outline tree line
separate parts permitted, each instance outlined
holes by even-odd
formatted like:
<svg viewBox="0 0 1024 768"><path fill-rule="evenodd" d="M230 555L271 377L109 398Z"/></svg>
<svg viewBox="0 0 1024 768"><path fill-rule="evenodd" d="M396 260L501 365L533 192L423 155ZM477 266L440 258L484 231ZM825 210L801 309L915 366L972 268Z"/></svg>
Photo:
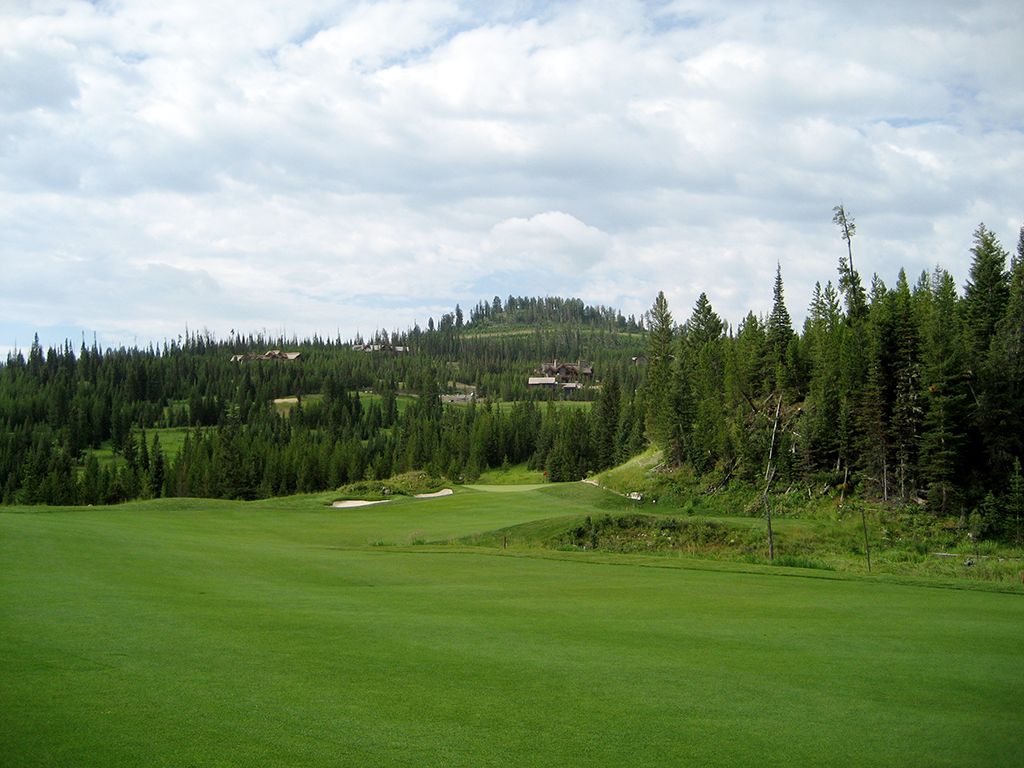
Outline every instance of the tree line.
<svg viewBox="0 0 1024 768"><path fill-rule="evenodd" d="M596 468L597 452L589 408L565 410L543 403L557 394L528 392L525 379L545 359L590 353L608 377L636 391L641 373L630 361L640 342L635 337L630 347L604 329L559 324L536 334L474 338L459 338L454 356L435 351L445 332L412 330L386 338L412 350L409 354L366 353L339 339L277 339L234 336L220 342L207 333L186 333L184 338L145 349L102 349L82 343L76 354L70 343L44 351L36 338L27 356L13 352L0 367L0 498L6 503L93 504L169 495L252 498L326 489L357 480L385 478L396 472L425 467L454 478L472 479L488 468L523 462L546 472L553 452L552 476L561 480ZM232 361L234 356L270 347L301 350L297 361ZM443 407L439 396L457 382L475 388L481 403ZM175 455L166 455L159 443L159 429L188 428L188 436ZM289 395L299 402L288 414L278 411L272 401ZM490 403L497 398L514 404L511 408ZM399 397L410 405L399 413ZM116 458L98 460L101 450ZM600 397L596 389L583 397Z"/></svg>
<svg viewBox="0 0 1024 768"><path fill-rule="evenodd" d="M1009 535L1019 522L1024 496L1020 464L1024 448L1024 230L1012 256L983 224L974 232L970 273L961 293L952 274L939 267L910 281L902 270L891 288L875 274L866 287L854 264L855 221L838 205L834 218L845 246L835 281L816 284L804 324L796 330L786 305L781 269L777 270L770 314L749 314L734 328L725 323L702 292L685 321L676 323L662 292L640 322L572 299L506 299L480 303L466 323L460 310L402 332L379 331L373 339L411 350L404 354L362 352L340 339L281 339L233 335L225 341L194 331L158 347L102 350L85 344L10 354L0 369L0 493L5 503L104 503L145 496L178 495L253 498L324 489L422 467L455 480L471 480L489 468L525 462L556 480L571 480L626 460L652 443L664 449L667 467L688 467L710 490L731 483L849 494L906 505L932 517L975 515L991 534ZM526 378L539 363L555 358L592 361L601 384L585 393L591 407L565 408L526 388ZM300 350L300 361L232 363L232 356L269 348ZM186 426L190 431L179 452L164 456L158 429ZM475 389L477 403L444 406L439 396L457 383ZM274 409L273 399L296 396L300 403L287 414ZM107 445L119 460L101 463L94 454Z"/></svg>
<svg viewBox="0 0 1024 768"><path fill-rule="evenodd" d="M816 284L803 329L795 331L785 303L781 269L776 271L771 312L765 318L749 313L736 329L727 328L702 292L688 318L677 327L662 293L648 315L648 372L643 386L647 432L676 463L690 465L699 473L785 487L837 488L873 499L911 505L932 516L975 516L980 528L995 534L1018 535L1024 497L1021 464L1024 434L1024 228L1012 257L983 224L974 233L970 273L961 295L952 274L940 267L920 275L912 285L902 269L891 288L875 274L866 288L853 262L854 221L841 205L835 208L835 221L846 244L836 283ZM765 478L770 455L774 455L770 478Z"/></svg>

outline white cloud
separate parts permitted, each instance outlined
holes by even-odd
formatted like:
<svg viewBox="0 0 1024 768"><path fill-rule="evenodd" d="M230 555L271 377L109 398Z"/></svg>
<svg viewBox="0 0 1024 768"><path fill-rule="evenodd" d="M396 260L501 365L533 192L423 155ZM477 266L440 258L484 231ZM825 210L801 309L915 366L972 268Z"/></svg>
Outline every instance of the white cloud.
<svg viewBox="0 0 1024 768"><path fill-rule="evenodd" d="M769 307L775 263L782 263L791 313L801 316L814 281L832 279L841 244L830 222L832 205L842 199L859 221L858 266L892 281L900 263L913 275L940 262L965 279L972 230L982 218L1008 241L1017 235L1024 156L1024 97L1018 85L1024 17L1016 2L988 2L972 6L873 2L855 9L841 4L569 3L497 7L451 2L352 2L326 9L318 2L88 4L70 1L10 6L0 14L0 254L8 279L0 320L0 344L31 326L97 329L114 337L176 335L184 326L333 332L406 324L459 302L466 308L487 295L569 293L639 314L662 288L682 320L702 289L730 321Z"/></svg>

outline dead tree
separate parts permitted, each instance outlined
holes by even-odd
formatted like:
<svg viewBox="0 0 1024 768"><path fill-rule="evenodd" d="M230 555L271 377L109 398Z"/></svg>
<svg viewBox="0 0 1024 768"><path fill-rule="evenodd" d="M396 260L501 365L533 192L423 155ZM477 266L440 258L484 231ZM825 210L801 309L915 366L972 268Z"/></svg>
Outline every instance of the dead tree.
<svg viewBox="0 0 1024 768"><path fill-rule="evenodd" d="M773 464L775 443L778 429L782 405L782 396L780 393L775 413L771 438L765 472L765 485L762 498L766 514L767 530L769 550L769 560L773 562L774 558L774 544L769 493L775 473L775 468Z"/></svg>

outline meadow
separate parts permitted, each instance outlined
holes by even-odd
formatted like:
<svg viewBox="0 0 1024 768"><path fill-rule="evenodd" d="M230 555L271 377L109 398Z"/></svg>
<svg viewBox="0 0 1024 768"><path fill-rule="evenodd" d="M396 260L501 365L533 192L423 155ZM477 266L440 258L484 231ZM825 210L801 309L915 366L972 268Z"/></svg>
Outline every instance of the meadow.
<svg viewBox="0 0 1024 768"><path fill-rule="evenodd" d="M631 502L599 489L578 485L466 487L437 500L401 498L368 508L331 509L331 493L252 502L167 499L102 508L4 508L0 513L0 756L10 766L398 766L735 765L950 766L1019 764L1024 750L1024 595L1012 586L856 574L666 556L559 550L537 545L539 539L586 517L629 511ZM533 539L509 534L532 528Z"/></svg>
<svg viewBox="0 0 1024 768"><path fill-rule="evenodd" d="M158 436L162 453L167 461L172 461L178 453L183 445L187 435L195 433L196 427L171 427L169 428L156 428L148 430L145 433L147 448L152 445L153 436ZM123 455L114 453L111 440L107 440L102 443L101 448L90 451L97 459L101 467L121 467L125 462ZM143 438L140 430L134 430L135 439L137 443Z"/></svg>

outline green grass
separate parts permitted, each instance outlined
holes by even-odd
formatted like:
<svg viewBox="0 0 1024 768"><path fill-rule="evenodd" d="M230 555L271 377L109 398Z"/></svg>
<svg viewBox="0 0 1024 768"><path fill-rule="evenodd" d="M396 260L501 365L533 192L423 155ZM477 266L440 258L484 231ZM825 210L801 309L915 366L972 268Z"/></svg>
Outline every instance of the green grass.
<svg viewBox="0 0 1024 768"><path fill-rule="evenodd" d="M539 470L530 470L524 463L515 465L487 470L481 473L476 483L486 485L507 485L540 484L546 482L544 472Z"/></svg>
<svg viewBox="0 0 1024 768"><path fill-rule="evenodd" d="M626 462L596 475L594 479L602 486L619 493L625 494L634 492L648 493L652 485L650 474L652 470L660 465L663 459L661 450L654 448L649 448L644 452L632 458Z"/></svg>
<svg viewBox="0 0 1024 768"><path fill-rule="evenodd" d="M299 404L299 398L295 395L291 395L273 399L273 406L278 415L289 416L291 412ZM310 404L322 401L324 396L320 393L303 394L301 399L304 404Z"/></svg>
<svg viewBox="0 0 1024 768"><path fill-rule="evenodd" d="M147 441L151 447L152 441L154 435L159 435L161 451L167 459L173 459L178 453L185 441L186 435L195 431L195 428L181 427L170 428L147 430L146 435Z"/></svg>
<svg viewBox="0 0 1024 768"><path fill-rule="evenodd" d="M430 476L426 472L410 471L383 481L377 480L364 480L342 486L337 490L336 497L340 500L384 500L399 496L413 496L417 494L434 493L447 487L449 483L444 479Z"/></svg>
<svg viewBox="0 0 1024 768"><path fill-rule="evenodd" d="M360 392L359 395L362 407L366 409L373 403L383 404L383 397L378 394L370 392ZM406 409L417 398L411 395L402 395L396 395L396 407L399 415L403 414Z"/></svg>
<svg viewBox="0 0 1024 768"><path fill-rule="evenodd" d="M75 510L8 508L0 512L0 761L10 766L438 766L693 765L954 766L1019 764L1024 748L1023 594L959 589L966 581L924 581L924 586L816 570L704 561L678 557L554 551L529 544L539 535L584 516L630 510L630 501L575 483L503 493L461 487L450 497L427 500L402 498L374 507L332 511L331 493L249 503L177 499ZM522 546L448 544L533 525Z"/></svg>
<svg viewBox="0 0 1024 768"><path fill-rule="evenodd" d="M293 395L275 399L273 405L278 414L288 416L296 406L299 400ZM382 403L383 399L381 395L371 392L358 392L361 405L365 409L374 403ZM408 395L396 395L396 407L401 415L415 397ZM323 393L313 393L302 396L303 403L310 403L323 401Z"/></svg>
<svg viewBox="0 0 1024 768"><path fill-rule="evenodd" d="M195 427L175 427L169 428L146 429L146 436L147 450L152 447L152 442L154 435L159 435L161 451L167 460L173 460L184 443L186 434L194 432ZM119 452L116 456L113 451L111 441L104 442L99 449L86 452L96 456L101 467L119 466L125 463L124 457ZM141 439L142 432L136 429L134 433L137 445Z"/></svg>

